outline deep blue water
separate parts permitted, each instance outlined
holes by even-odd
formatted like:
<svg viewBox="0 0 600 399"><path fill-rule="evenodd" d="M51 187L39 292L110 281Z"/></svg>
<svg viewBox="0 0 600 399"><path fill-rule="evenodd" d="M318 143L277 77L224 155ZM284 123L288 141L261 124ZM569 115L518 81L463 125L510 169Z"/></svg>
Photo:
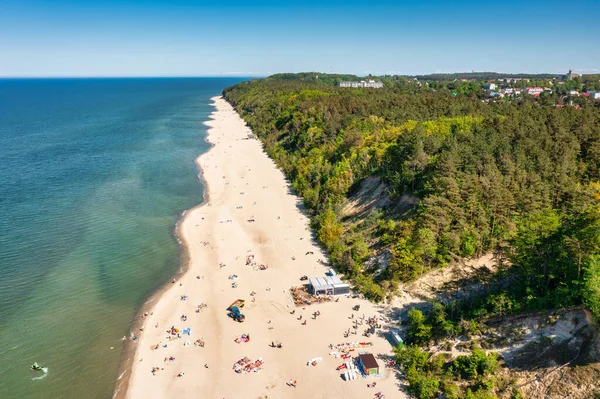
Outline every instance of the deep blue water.
<svg viewBox="0 0 600 399"><path fill-rule="evenodd" d="M110 398L116 377L123 343L119 338L127 333L133 316L145 299L174 273L179 265L179 248L173 236L173 228L182 211L202 202L203 189L193 160L207 149L204 123L212 111L209 99L242 78L192 78L186 79L0 79L0 398ZM48 374L35 373L27 369L35 360L48 367Z"/></svg>

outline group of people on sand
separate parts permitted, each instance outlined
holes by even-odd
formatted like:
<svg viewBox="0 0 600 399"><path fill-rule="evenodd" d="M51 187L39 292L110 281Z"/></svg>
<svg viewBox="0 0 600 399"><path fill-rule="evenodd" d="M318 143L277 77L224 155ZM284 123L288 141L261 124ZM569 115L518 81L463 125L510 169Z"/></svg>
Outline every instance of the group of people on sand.
<svg viewBox="0 0 600 399"><path fill-rule="evenodd" d="M166 332L168 334L167 339L170 340L182 338L182 334L192 335L190 333L191 329L187 328L181 330L172 325ZM194 341L194 346L204 347L205 343L201 338ZM205 308L209 306L205 303L196 306L196 313L198 313ZM169 356L164 358L164 362L167 362L171 363L175 361L175 356ZM155 375L157 371L165 369L154 365L151 370L152 374ZM187 321L188 316L184 314L181 314L180 321ZM190 298L186 295L181 295L180 298L182 301L186 301ZM158 342L152 349L157 350L161 347L161 342ZM185 373L180 371L175 377L183 377ZM141 318L145 318L149 316L148 312L145 312ZM190 340L188 340L182 345L186 346L190 345ZM165 343L161 348L165 349L168 347ZM132 339L137 339L137 336L133 336ZM205 368L208 368L208 364L205 364ZM158 328L158 323L154 326ZM174 278L173 283L176 282ZM154 313L150 313L151 316ZM144 359L140 359L141 362Z"/></svg>
<svg viewBox="0 0 600 399"><path fill-rule="evenodd" d="M233 370L237 373L242 373L259 372L261 369L261 367L264 362L262 358L258 358L254 363L248 357L244 357L236 362L233 366Z"/></svg>

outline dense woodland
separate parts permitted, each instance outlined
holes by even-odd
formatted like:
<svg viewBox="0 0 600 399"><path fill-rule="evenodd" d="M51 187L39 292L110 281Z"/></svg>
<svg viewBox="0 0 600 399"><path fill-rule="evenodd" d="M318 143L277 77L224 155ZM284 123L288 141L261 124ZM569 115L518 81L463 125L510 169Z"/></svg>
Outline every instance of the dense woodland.
<svg viewBox="0 0 600 399"><path fill-rule="evenodd" d="M420 278L426 271L494 251L505 263L496 279L511 283L496 285L493 293L461 303L436 304L427 317L416 311L410 315L412 343L417 344L477 329L482 316L494 316L529 310L557 308L583 304L600 317L600 103L583 99L579 106L556 107L561 101L559 94L485 102L481 84L467 83L467 90L457 90L453 82L433 82L420 86L406 79L396 79L381 89L349 89L334 86L348 75L278 74L268 78L241 83L223 92L264 144L269 155L281 167L310 212L318 240L325 246L335 267L355 283L365 295L377 301L393 295L398 284ZM439 375L477 376L468 392L463 391L461 396L486 397L485 376L495 369L496 359L479 352L447 364L419 351L418 346L409 346L398 352L399 364L405 368L414 395L425 398L444 392L449 398L457 388ZM389 205L348 221L342 208L368 176L385 184ZM386 251L390 261L385 269L367 266L367 260Z"/></svg>
<svg viewBox="0 0 600 399"><path fill-rule="evenodd" d="M471 96L454 96L447 90L418 87L373 89L346 89L278 76L242 83L225 90L225 95L265 144L268 152L285 172L311 212L319 239L327 248L333 262L375 299L382 299L395 283L414 279L430 268L443 266L461 257L474 257L486 252L502 250L513 263L514 272L523 275L518 293L536 303L541 301L563 306L578 302L592 294L583 288L595 275L592 270L598 269L600 170L600 107L594 101L579 110L572 107L558 109L537 99L526 99L486 104ZM340 208L350 191L365 178L373 175L385 180L392 200L407 195L419 198L418 205L401 213L378 211L376 242L357 231L342 230ZM393 258L385 272L374 280L364 273L363 264L377 249L390 248ZM372 224L373 216L364 220Z"/></svg>
<svg viewBox="0 0 600 399"><path fill-rule="evenodd" d="M584 302L600 315L600 245L600 103L591 101L583 107L556 108L552 102L528 98L487 104L470 95L453 96L449 90L415 86L377 89L348 89L277 75L275 77L245 82L226 89L224 94L265 144L268 153L284 171L309 210L320 241L327 249L335 266L355 281L362 291L375 300L382 300L398 283L415 279L431 268L442 267L460 258L475 257L491 251L503 253L513 266L510 271L518 276L505 295L517 299L512 307L544 307L567 306ZM350 192L368 176L376 176L386 183L392 202L406 195L418 198L418 204L408 209L374 209L350 231L343 230L341 208ZM365 261L375 253L388 248L392 256L386 271L376 276L364 267Z"/></svg>

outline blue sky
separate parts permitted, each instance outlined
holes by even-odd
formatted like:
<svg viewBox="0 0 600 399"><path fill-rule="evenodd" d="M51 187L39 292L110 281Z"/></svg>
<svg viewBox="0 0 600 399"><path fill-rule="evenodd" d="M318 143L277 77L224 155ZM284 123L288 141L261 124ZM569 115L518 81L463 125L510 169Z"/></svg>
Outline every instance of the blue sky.
<svg viewBox="0 0 600 399"><path fill-rule="evenodd" d="M538 72L560 73L572 68L575 72L600 73L600 0L534 0L480 1L454 0L337 1L293 0L267 1L241 0L215 1L193 0L0 0L0 76L262 76L278 72L314 71L359 74L412 74L461 71Z"/></svg>

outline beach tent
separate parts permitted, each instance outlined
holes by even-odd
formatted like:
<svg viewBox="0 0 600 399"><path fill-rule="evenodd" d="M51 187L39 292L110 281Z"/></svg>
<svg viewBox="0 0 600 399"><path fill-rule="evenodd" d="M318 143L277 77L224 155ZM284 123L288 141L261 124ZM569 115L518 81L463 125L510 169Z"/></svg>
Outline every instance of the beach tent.
<svg viewBox="0 0 600 399"><path fill-rule="evenodd" d="M379 374L379 366L375 358L372 354L361 354L363 355L359 355L359 361L364 371L367 376Z"/></svg>

